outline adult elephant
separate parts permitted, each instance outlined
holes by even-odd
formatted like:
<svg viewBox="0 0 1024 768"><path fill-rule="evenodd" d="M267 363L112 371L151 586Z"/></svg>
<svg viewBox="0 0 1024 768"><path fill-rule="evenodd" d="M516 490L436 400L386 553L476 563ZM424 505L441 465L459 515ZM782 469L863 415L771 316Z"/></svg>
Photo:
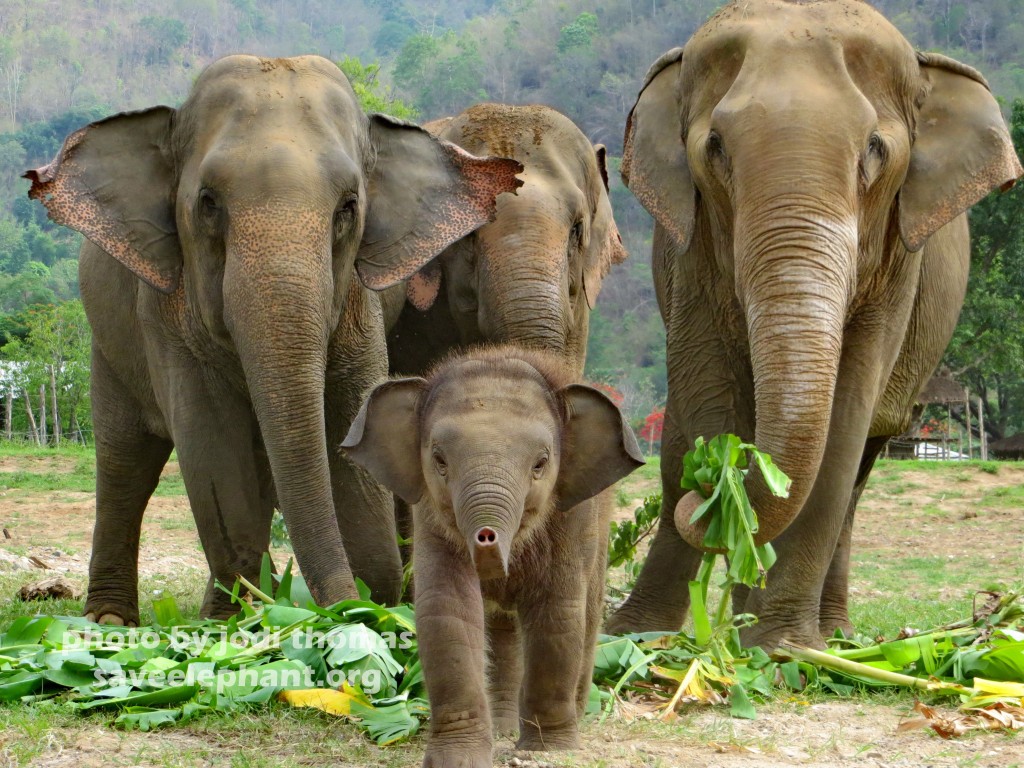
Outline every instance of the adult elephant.
<svg viewBox="0 0 1024 768"><path fill-rule="evenodd" d="M962 303L970 258L965 210L992 189L1012 183L1022 172L995 100L979 72L941 55L917 53L877 11L858 1L804 2L745 0L727 5L696 32L685 48L670 51L654 63L627 123L622 178L656 219L653 256L657 295L667 331L668 401L662 464L663 502L661 525L632 596L609 621L611 631L678 629L688 606L686 585L698 566L704 529L689 522L700 497L680 492L681 459L696 437L733 432L757 443L793 479L789 498L774 498L755 470L745 485L761 522L757 542L774 540L779 559L764 590L751 590L743 607L760 619L741 636L745 644L773 647L783 638L816 646L837 626L848 627L846 588L850 535L857 496L882 445L907 425L912 401L947 346Z"/></svg>
<svg viewBox="0 0 1024 768"><path fill-rule="evenodd" d="M421 375L451 350L479 342L513 342L554 352L564 357L579 376L584 366L590 313L610 266L627 258L613 216L608 193L605 146L592 144L572 121L549 106L515 106L489 103L473 106L459 115L425 124L427 131L474 154L496 154L521 161L523 186L516 195L499 197L495 219L454 244L400 288L390 289L384 303L389 317L388 350L393 373Z"/></svg>
<svg viewBox="0 0 1024 768"><path fill-rule="evenodd" d="M93 330L92 397L97 453L97 512L86 614L105 622L138 622L137 561L142 513L174 446L212 575L201 610L208 615L233 611L212 579L231 584L238 573L254 578L267 548L271 510L278 504L288 526L297 559L315 600L323 604L356 595L352 572L366 580L378 600L396 600L402 577L389 495L330 446L341 443L366 388L386 375L383 323L378 297L352 279L353 268L367 287L379 290L400 281L493 214L495 195L516 189L518 162L476 158L412 125L363 113L346 78L332 62L313 56L281 60L231 55L205 69L180 109L159 107L100 120L70 135L54 163L26 174L34 182L29 195L44 202L52 218L87 235L79 266L82 297Z"/></svg>

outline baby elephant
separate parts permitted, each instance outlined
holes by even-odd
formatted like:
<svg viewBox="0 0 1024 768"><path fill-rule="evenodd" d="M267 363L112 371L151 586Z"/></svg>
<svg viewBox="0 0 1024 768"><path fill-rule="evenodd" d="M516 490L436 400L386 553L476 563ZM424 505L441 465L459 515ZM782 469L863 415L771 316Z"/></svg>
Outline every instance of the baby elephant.
<svg viewBox="0 0 1024 768"><path fill-rule="evenodd" d="M423 766L491 766L492 728L500 733L520 728L519 749L566 749L578 746L578 724L590 687L596 635L601 616L611 498L604 490L644 463L635 438L614 404L598 390L574 382L564 363L547 353L497 346L446 360L426 378L402 378L383 383L370 394L342 444L349 456L413 507L416 608L419 648L431 706L431 736ZM485 675L485 653L489 656L490 675Z"/></svg>

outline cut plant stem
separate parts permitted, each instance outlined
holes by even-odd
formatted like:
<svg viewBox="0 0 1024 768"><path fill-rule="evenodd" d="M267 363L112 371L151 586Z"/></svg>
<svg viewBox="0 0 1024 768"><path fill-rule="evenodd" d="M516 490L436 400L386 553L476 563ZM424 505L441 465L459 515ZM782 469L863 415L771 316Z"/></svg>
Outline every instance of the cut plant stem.
<svg viewBox="0 0 1024 768"><path fill-rule="evenodd" d="M862 677L892 685L955 695L971 695L975 693L974 689L955 683L936 680L922 679L899 673L884 670L824 652L784 642L777 647L777 652L796 660L805 662L853 676Z"/></svg>

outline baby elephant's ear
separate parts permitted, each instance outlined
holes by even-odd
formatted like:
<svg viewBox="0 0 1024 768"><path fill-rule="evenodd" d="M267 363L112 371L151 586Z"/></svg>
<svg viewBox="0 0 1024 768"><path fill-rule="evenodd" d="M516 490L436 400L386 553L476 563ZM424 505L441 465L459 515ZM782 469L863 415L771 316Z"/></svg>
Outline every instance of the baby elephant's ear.
<svg viewBox="0 0 1024 768"><path fill-rule="evenodd" d="M589 386L574 384L566 387L561 391L568 406L568 416L562 446L558 481L556 487L560 509L567 510L598 494L645 463L634 434L619 410L606 395Z"/></svg>
<svg viewBox="0 0 1024 768"><path fill-rule="evenodd" d="M364 468L379 482L410 504L418 502L425 491L420 458L417 404L426 383L423 378L404 378L385 382L374 389L364 402L341 446L353 461Z"/></svg>

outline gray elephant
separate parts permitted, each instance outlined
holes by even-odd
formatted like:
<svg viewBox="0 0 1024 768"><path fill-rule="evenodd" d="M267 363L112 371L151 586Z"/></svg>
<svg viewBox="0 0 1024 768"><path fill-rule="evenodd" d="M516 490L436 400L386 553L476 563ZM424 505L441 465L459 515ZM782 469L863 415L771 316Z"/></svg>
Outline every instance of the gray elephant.
<svg viewBox="0 0 1024 768"><path fill-rule="evenodd" d="M81 293L93 331L92 396L97 452L97 511L86 613L113 623L138 621L137 564L140 528L146 504L174 447L212 575L202 609L206 615L233 611L211 579L230 584L238 573L254 578L268 543L270 517L276 504L285 516L299 565L316 600L322 604L356 596L352 571L369 583L377 600L396 600L402 579L389 494L336 451L366 391L386 374L382 315L378 298L352 278L354 268L365 286L379 290L403 279L493 215L495 195L518 187L515 161L475 158L411 125L361 111L349 82L332 62L315 56L279 60L231 55L205 69L180 109L159 107L100 120L72 134L53 163L26 175L53 219L87 235L80 262Z"/></svg>
<svg viewBox="0 0 1024 768"><path fill-rule="evenodd" d="M680 491L681 458L697 436L733 432L759 445L793 479L789 498L774 498L756 471L747 478L746 487L760 518L759 543L774 539L779 558L764 590L752 590L739 607L760 617L742 636L744 644L772 647L783 639L819 646L836 627L849 628L846 601L849 546L857 497L885 440L906 428L913 399L942 355L954 328L965 290L969 259L966 209L994 188L1012 183L1022 172L997 105L980 73L942 55L917 53L881 15L862 2L797 3L780 0L746 0L725 5L682 48L668 52L653 65L627 123L622 178L656 219L653 258L657 296L667 331L669 385L662 465L664 500L660 527L633 594L609 621L611 631L679 628L688 606L686 583L697 569L704 529L689 522L700 497Z"/></svg>
<svg viewBox="0 0 1024 768"><path fill-rule="evenodd" d="M522 162L524 187L515 195L498 198L496 219L456 243L407 282L405 292L396 286L385 297L390 365L393 373L421 374L451 350L478 342L513 342L562 354L580 374L584 366L590 313L610 266L627 258L614 221L607 190L606 151L602 145L593 145L571 120L550 107L479 104L454 117L425 124L426 130L475 154L495 154Z"/></svg>
<svg viewBox="0 0 1024 768"><path fill-rule="evenodd" d="M521 730L517 748L532 750L575 748L579 743L577 723L590 691L596 636L602 612L612 497L602 491L644 463L634 436L614 404L598 390L579 384L561 356L513 347L497 347L446 360L425 379L407 378L385 382L371 393L342 445L350 456L413 506L419 648L431 706L431 734L423 766L481 768L492 765L492 731Z"/></svg>

